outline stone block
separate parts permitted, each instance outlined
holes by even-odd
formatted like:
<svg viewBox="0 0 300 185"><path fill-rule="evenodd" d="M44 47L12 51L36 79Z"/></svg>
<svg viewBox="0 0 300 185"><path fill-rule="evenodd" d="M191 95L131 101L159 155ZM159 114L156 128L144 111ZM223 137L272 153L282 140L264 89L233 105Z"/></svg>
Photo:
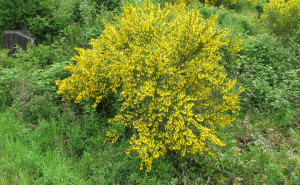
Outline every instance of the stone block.
<svg viewBox="0 0 300 185"><path fill-rule="evenodd" d="M14 53L17 51L15 49L16 45L20 46L22 49L26 51L27 49L27 44L30 43L35 44L35 39L32 37L30 35L27 30L11 30L3 32L3 44L4 48L9 49L10 49L12 55Z"/></svg>

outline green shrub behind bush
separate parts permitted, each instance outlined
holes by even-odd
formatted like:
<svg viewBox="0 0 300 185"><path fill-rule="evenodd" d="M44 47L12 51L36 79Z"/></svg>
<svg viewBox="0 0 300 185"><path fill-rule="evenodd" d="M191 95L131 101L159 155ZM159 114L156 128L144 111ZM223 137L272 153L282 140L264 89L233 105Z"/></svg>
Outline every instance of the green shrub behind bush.
<svg viewBox="0 0 300 185"><path fill-rule="evenodd" d="M296 57L295 53L291 50L284 48L280 42L272 36L267 34L262 34L264 35L252 36L244 39L243 44L243 48L239 54L241 60L239 82L246 88L242 95L241 101L244 108L252 104L253 106L261 108L264 110L278 110L284 108L288 108L289 111L295 106L299 106L299 101L297 97L300 93L299 84L299 61Z"/></svg>
<svg viewBox="0 0 300 185"><path fill-rule="evenodd" d="M118 8L120 8L121 2L121 0L90 0L96 4L96 8L98 9L102 9L101 8L103 5L110 11L114 10Z"/></svg>
<svg viewBox="0 0 300 185"><path fill-rule="evenodd" d="M211 15L218 14L218 18L217 20L219 24L226 28L229 28L237 34L246 35L253 35L257 34L258 30L258 26L254 23L250 22L247 18L235 13L234 11L223 8L210 7L204 6L205 7L200 7L200 11L202 15L206 18L210 17Z"/></svg>
<svg viewBox="0 0 300 185"><path fill-rule="evenodd" d="M0 13L0 33L6 30L17 29L27 29L36 37L38 42L45 41L52 42L53 37L57 35L59 30L60 30L72 20L72 16L74 13L75 5L81 1L79 0L66 0L68 1L60 0L9 0L11 1L4 0L0 0L0 7L2 7Z"/></svg>

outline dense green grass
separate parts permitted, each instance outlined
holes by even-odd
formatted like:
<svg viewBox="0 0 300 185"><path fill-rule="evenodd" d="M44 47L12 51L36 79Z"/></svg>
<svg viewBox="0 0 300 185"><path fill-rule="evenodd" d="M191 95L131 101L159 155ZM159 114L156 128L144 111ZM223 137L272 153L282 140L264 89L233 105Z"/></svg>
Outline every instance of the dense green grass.
<svg viewBox="0 0 300 185"><path fill-rule="evenodd" d="M0 115L0 124L1 128L0 133L0 144L1 148L0 157L0 180L1 184L31 184L35 183L42 184L83 184L84 180L81 176L81 172L73 158L68 157L63 154L63 148L59 146L53 149L48 149L42 152L39 145L42 139L55 139L55 131L54 133L49 130L47 134L42 136L44 138L36 138L34 137L37 131L32 130L26 123L16 118L13 113L3 112Z"/></svg>
<svg viewBox="0 0 300 185"><path fill-rule="evenodd" d="M150 175L139 171L139 160L125 155L125 149L126 142L121 146L114 147L112 146L102 146L103 144L99 142L99 148L91 148L84 152L80 156L75 156L70 153L73 147L66 143L71 143L71 141L63 141L61 131L58 127L58 122L47 122L41 121L38 126L31 125L26 122L16 118L15 114L9 111L0 112L0 168L0 174L1 184L97 184L101 183L110 184L117 184L125 182L129 184L134 183L148 182L151 184L159 182L166 184L171 177L168 173L168 165L162 161L157 164L158 169L153 170ZM88 138L92 140L96 138ZM100 139L96 139L98 143Z"/></svg>

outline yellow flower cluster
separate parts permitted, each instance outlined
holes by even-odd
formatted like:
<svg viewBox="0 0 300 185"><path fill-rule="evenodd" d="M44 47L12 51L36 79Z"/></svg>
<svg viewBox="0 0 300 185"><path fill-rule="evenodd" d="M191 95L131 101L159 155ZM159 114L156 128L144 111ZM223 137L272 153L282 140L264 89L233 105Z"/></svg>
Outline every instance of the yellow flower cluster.
<svg viewBox="0 0 300 185"><path fill-rule="evenodd" d="M217 6L224 5L226 7L230 5L235 4L239 1L237 0L197 0L201 3L209 6ZM196 0L169 0L173 3L175 3L179 4L184 3L188 5L192 4Z"/></svg>
<svg viewBox="0 0 300 185"><path fill-rule="evenodd" d="M136 8L128 4L124 4L124 10L116 25L105 24L106 29L99 39L91 40L91 49L78 49L79 55L73 58L78 64L66 67L73 73L70 77L58 82L59 87L58 94L65 94L65 100L74 100L79 103L83 98L94 102L94 107L105 98L108 92L120 93L122 105L117 115L109 121L121 127L131 128L133 131L128 152L136 151L142 161L141 170L145 164L147 171L151 170L153 160L165 155L168 150L175 150L185 157L186 153L198 153L209 152L208 142L221 146L226 145L218 138L215 130L216 126L223 127L234 120L239 108L239 93L243 90L234 88L236 81L227 79L225 71L219 64L220 56L216 54L222 46L231 42L227 37L229 31L220 29L215 21L218 16L214 16L207 20L202 17L198 10L191 8L187 8L185 4L172 5L167 3L163 9L159 5L155 5L147 0ZM231 43L232 51L238 51L240 47ZM118 134L109 132L108 137Z"/></svg>
<svg viewBox="0 0 300 185"><path fill-rule="evenodd" d="M118 140L120 136L120 134L118 134L116 130L111 130L113 131L108 131L106 134L106 140L105 138L104 143L110 142L111 144L115 144Z"/></svg>
<svg viewBox="0 0 300 185"><path fill-rule="evenodd" d="M287 37L291 36L294 32L300 25L300 0L269 0L269 2L264 5L264 12L262 16L262 18L267 24L269 29L274 33L279 36L280 35L286 35L286 38Z"/></svg>

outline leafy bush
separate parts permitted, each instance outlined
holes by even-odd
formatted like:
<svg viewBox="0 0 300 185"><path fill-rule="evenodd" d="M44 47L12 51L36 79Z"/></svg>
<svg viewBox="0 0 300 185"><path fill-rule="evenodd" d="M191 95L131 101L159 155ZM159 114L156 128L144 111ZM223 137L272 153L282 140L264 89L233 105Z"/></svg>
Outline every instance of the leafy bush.
<svg viewBox="0 0 300 185"><path fill-rule="evenodd" d="M2 0L0 2L0 7L6 7L1 9L0 14L0 31L1 33L6 30L15 29L25 29L32 30L32 34L40 39L44 33L46 36L46 30L49 31L51 24L46 17L51 14L51 10L53 7L53 0L40 0L42 1L36 0L14 0L10 1ZM32 27L34 29L29 29ZM34 31L40 32L38 33Z"/></svg>
<svg viewBox="0 0 300 185"><path fill-rule="evenodd" d="M10 1L2 0L0 2L0 7L6 7L1 9L0 14L0 31L1 33L6 30L15 29L26 29L32 32L32 34L36 37L38 41L51 41L55 35L57 35L59 30L61 30L64 26L70 22L74 13L75 5L81 0L57 0L14 0Z"/></svg>
<svg viewBox="0 0 300 185"><path fill-rule="evenodd" d="M10 69L0 68L0 97L1 97L0 101L1 109L4 108L6 108L6 106L10 106L13 100L13 94L12 96L13 90L13 86L16 84L12 83L12 82L16 81L19 70L15 69L16 68Z"/></svg>
<svg viewBox="0 0 300 185"><path fill-rule="evenodd" d="M249 20L247 18L235 13L234 12L233 10L229 10L225 8L208 7L206 6L204 7L200 7L200 11L202 15L206 18L208 18L213 15L216 14L218 15L217 22L222 26L225 28L228 28L237 34L244 35L255 35L257 32L257 25L253 23Z"/></svg>
<svg viewBox="0 0 300 185"><path fill-rule="evenodd" d="M20 116L33 123L35 123L40 119L49 119L58 113L59 96L55 93L57 89L54 82L60 79L65 78L69 75L68 71L63 69L63 66L70 63L64 61L67 57L62 52L61 48L56 48L56 46L50 46L40 45L36 47L31 45L26 52L20 49L18 49L14 57L9 57L4 55L1 59L5 65L3 68L0 68L0 84L1 86L0 91L1 99L0 103L9 106L15 106Z"/></svg>
<svg viewBox="0 0 300 185"><path fill-rule="evenodd" d="M114 10L120 7L121 3L121 1L119 0L90 0L96 4L96 8L99 9L101 9L103 5L110 11Z"/></svg>
<svg viewBox="0 0 300 185"><path fill-rule="evenodd" d="M27 26L28 24L28 18L34 18L35 16L39 16L43 17L50 13L51 13L52 0L10 0L12 1L1 0L0 2L0 6L3 7L0 12L0 29L1 31L9 29L21 29Z"/></svg>
<svg viewBox="0 0 300 185"><path fill-rule="evenodd" d="M27 51L23 51L23 50L19 48L16 53L15 56L19 62L19 64L26 64L22 66L34 65L37 68L44 68L57 62L62 62L65 60L67 60L67 56L64 56L64 54L61 48L56 48L55 46L43 45L41 44L37 46L32 45L28 45Z"/></svg>
<svg viewBox="0 0 300 185"><path fill-rule="evenodd" d="M103 20L109 21L113 20L115 15L119 12L116 10L112 11L108 11L104 5L98 7L95 3L86 0L79 3L77 13L78 14L77 21L70 24L66 26L60 31L59 40L58 39L59 44L63 46L65 50L69 53L74 53L74 48L81 47L85 48L89 47L89 43L92 38L98 38L103 31L104 27Z"/></svg>
<svg viewBox="0 0 300 185"><path fill-rule="evenodd" d="M9 57L10 50L8 49L4 49L0 50L0 69L1 67L6 68L11 68L15 66L16 60L13 58Z"/></svg>
<svg viewBox="0 0 300 185"><path fill-rule="evenodd" d="M135 150L142 160L141 167L145 164L150 172L153 159L165 155L168 150L173 150L184 156L188 153L198 153L209 152L208 141L217 145L224 146L213 129L218 126L222 127L233 122L239 106L238 94L242 91L233 87L236 81L226 79L226 74L222 66L218 65L220 58L216 53L223 45L230 41L224 36L229 32L219 29L215 22L216 16L205 21L196 9L186 10L185 5L167 5L162 9L148 1L144 3L136 8L128 4L124 5L124 12L116 25L105 24L106 29L99 39L91 41L92 49L78 49L79 55L73 58L78 63L65 68L71 70L72 76L57 83L59 87L58 93L65 95L65 100L74 100L78 103L84 100L90 101L94 107L105 99L110 92L121 94L119 100L121 107L118 113L110 120L121 132L125 132L131 138L128 153ZM113 131L106 134L113 139L121 134L120 132ZM240 49L234 45L235 51Z"/></svg>
<svg viewBox="0 0 300 185"><path fill-rule="evenodd" d="M269 2L264 5L264 12L261 19L265 20L267 27L270 31L278 36L282 36L285 38L292 36L300 24L300 4L299 0L270 0Z"/></svg>
<svg viewBox="0 0 300 185"><path fill-rule="evenodd" d="M266 2L265 0L258 0L253 2L252 2L255 7L255 8L258 13L258 19L260 19L263 12L264 12L264 8L263 7Z"/></svg>
<svg viewBox="0 0 300 185"><path fill-rule="evenodd" d="M245 90L242 94L242 99L241 101L244 108L251 104L264 110L279 110L286 107L288 110L292 110L294 106L300 105L297 97L299 93L299 77L299 70L297 66L299 66L299 62L294 53L291 51L282 47L281 43L273 37L267 34L262 35L249 37L243 41L243 48L239 54L240 59L241 57L239 82L243 84Z"/></svg>
<svg viewBox="0 0 300 185"><path fill-rule="evenodd" d="M104 29L103 20L110 21L108 20L113 20L113 18L118 11L111 11L103 5L102 6L98 6L88 1L83 1L80 5L79 10L80 8L80 13L82 18L82 22L85 39L87 43L93 38L98 38Z"/></svg>

